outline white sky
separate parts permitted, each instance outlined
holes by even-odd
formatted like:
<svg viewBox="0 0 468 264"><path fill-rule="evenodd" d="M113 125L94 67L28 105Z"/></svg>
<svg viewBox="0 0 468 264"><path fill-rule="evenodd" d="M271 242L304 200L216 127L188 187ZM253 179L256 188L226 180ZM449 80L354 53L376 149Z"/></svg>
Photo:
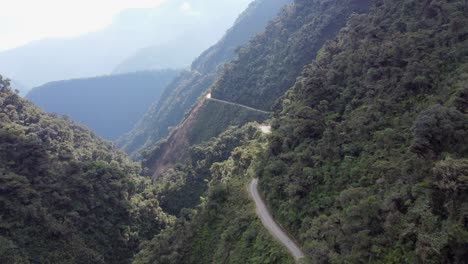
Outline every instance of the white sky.
<svg viewBox="0 0 468 264"><path fill-rule="evenodd" d="M166 0L0 0L0 51L10 49L27 43L36 40L53 37L65 37L76 36L88 32L96 31L105 27L111 23L113 17L124 9L133 8L149 8L156 7ZM183 8L190 9L190 5L188 4Z"/></svg>

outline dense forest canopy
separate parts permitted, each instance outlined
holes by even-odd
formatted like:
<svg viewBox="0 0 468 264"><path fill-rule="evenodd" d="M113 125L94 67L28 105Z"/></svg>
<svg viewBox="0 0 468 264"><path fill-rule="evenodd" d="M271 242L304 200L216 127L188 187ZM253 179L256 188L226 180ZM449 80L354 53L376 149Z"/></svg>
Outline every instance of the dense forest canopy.
<svg viewBox="0 0 468 264"><path fill-rule="evenodd" d="M150 238L172 222L172 218L161 210L157 201L155 188L148 179L139 176L140 166L130 160L110 143L100 139L87 129L69 120L46 114L13 92L8 81L0 78L0 263L129 263L140 242Z"/></svg>
<svg viewBox="0 0 468 264"><path fill-rule="evenodd" d="M467 194L468 130L467 100L468 78L468 6L466 1L396 1L377 0L368 14L354 15L336 39L327 43L321 50L314 63L309 66L284 98L275 115L268 153L260 169L262 189L276 216L302 243L307 254L317 263L365 262L380 263L465 263L468 256L468 198Z"/></svg>
<svg viewBox="0 0 468 264"><path fill-rule="evenodd" d="M316 53L327 40L334 37L345 24L349 16L353 13L358 13L368 10L370 0L349 0L345 1L325 0L308 0L306 1L296 1L281 12L279 16L270 22L265 32L255 38L246 46L240 49L235 60L226 65L225 69L215 84L212 88L212 96L216 98L238 103L263 110L269 111L278 98L282 96L294 82L306 64L310 63L315 58Z"/></svg>
<svg viewBox="0 0 468 264"><path fill-rule="evenodd" d="M182 213L176 229L170 229L148 243L137 257L138 263L160 262L165 263L215 263L221 259L227 263L284 263L292 260L264 256L257 258L261 251L243 251L239 262L238 242L245 245L253 241L260 241L259 234L250 234L251 240L243 241L248 228L229 211L237 206L233 199L240 201L247 197L244 189L249 178L260 176L261 189L275 217L301 243L309 263L464 263L468 257L468 199L467 195L468 133L468 6L466 1L400 1L375 0L367 12L350 15L337 37L327 41L275 108L272 124L273 134L265 141L258 137L247 141L232 141L237 148L224 147L231 153L213 160L206 159L206 150L217 152L216 147L204 143L192 147L190 160L165 172L159 180L166 209ZM226 70L216 85L213 95L225 98L246 98L247 102L260 99L251 93L247 98L239 82L256 68L241 72L234 68ZM184 199L184 194L202 189L205 193L199 208ZM328 7L327 1L296 1L294 8L308 6L313 2ZM218 144L233 132L229 130L208 142ZM223 79L229 74L238 77L237 81L225 86ZM217 84L227 88L226 92L216 94ZM326 14L318 13L311 21L321 21ZM216 221L221 221L224 231L216 231ZM249 210L244 209L240 215L246 220ZM194 250L186 251L184 245L191 245ZM178 201L176 208L166 201ZM179 209L185 206L193 209L189 212ZM247 157L254 151L254 161Z"/></svg>
<svg viewBox="0 0 468 264"><path fill-rule="evenodd" d="M251 123L241 128L231 127L218 137L214 138L211 142L198 145L192 148L190 162L178 166L164 174L157 184L161 196L160 198L165 210L181 213L174 226L165 230L149 242L144 243L134 262L136 264L165 263L169 264L186 263L256 263L260 264L281 263L293 263L293 259L281 247L262 226L255 214L255 210L246 193L246 185L255 175L255 168L266 145L266 139L260 132L256 123ZM199 195L204 194L199 205L195 207L193 196Z"/></svg>
<svg viewBox="0 0 468 264"><path fill-rule="evenodd" d="M299 263L466 263L468 256L468 2L464 0L296 0L286 7L269 23L264 32L254 36L286 1L257 0L253 3L221 41L197 59L190 70L180 74L141 120L136 129L118 141L124 150L142 159L143 166L130 160L124 153L68 118L45 113L12 91L9 81L0 77L0 263L128 263L139 264L216 263L245 264L294 263L294 259L267 230L257 216L256 205L249 196L247 185L258 177L260 195L279 224L306 255ZM234 46L245 45L234 52ZM251 22L263 26L250 27Z"/></svg>

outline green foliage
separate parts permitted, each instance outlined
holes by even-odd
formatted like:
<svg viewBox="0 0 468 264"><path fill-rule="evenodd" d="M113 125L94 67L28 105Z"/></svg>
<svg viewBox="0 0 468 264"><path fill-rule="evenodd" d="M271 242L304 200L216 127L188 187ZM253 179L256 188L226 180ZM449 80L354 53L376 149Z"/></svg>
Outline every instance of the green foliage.
<svg viewBox="0 0 468 264"><path fill-rule="evenodd" d="M268 153L259 170L261 187L278 220L300 240L313 263L464 263L468 256L466 240L468 207L466 192L466 172L468 118L466 109L468 53L468 7L466 1L396 1L377 0L368 14L353 15L336 39L327 43L285 96L275 115Z"/></svg>
<svg viewBox="0 0 468 264"><path fill-rule="evenodd" d="M457 110L444 107L440 105L435 105L422 112L417 119L413 128L414 138L414 142L412 146L412 150L425 156L437 158L444 151L455 153L467 154L468 142L468 118Z"/></svg>
<svg viewBox="0 0 468 264"><path fill-rule="evenodd" d="M231 121L243 124L244 114L225 109L230 114L224 117L212 101L194 123L192 137L187 138L192 144L188 160L166 171L153 187L137 175L140 170L109 145L75 124L46 116L9 91L7 82L1 82L0 141L0 260L16 263L40 262L63 263L128 263L140 241L155 237L142 243L133 263L292 263L292 259L263 229L247 196L246 185L253 176L260 176L261 190L276 218L301 244L310 263L464 263L468 257L468 155L466 145L468 126L468 6L465 0L446 1L438 0L375 0L368 11L368 1L296 0L260 35L238 53L238 58L228 65L213 87L213 97L268 110L289 86L293 86L275 107L273 134L264 139L253 125L229 129L216 138L209 138L222 132ZM184 111L214 82L216 72L202 73L192 71L173 84L179 88L166 93L170 100L160 104L162 112L151 111L147 119L160 126L154 130L145 128L131 140L150 145L169 130L168 119L180 120ZM159 210L158 199L166 210L179 216L175 224L158 233L171 220ZM296 80L303 65L309 62L313 61ZM137 148L134 141L128 145L132 150ZM155 136L149 139L147 131L153 131ZM199 67L212 67L207 61Z"/></svg>
<svg viewBox="0 0 468 264"><path fill-rule="evenodd" d="M179 215L182 209L187 208L195 208L200 202L200 198L204 195L208 188L208 182L213 177L210 169L213 164L227 160L230 156L233 150L258 136L258 124L253 123L240 128L232 127L228 129L220 135L206 142L194 146L190 148L190 157L187 162L178 164L174 167L167 170L159 177L155 181L158 191L158 197L161 207L167 212L174 215Z"/></svg>
<svg viewBox="0 0 468 264"><path fill-rule="evenodd" d="M254 121L261 122L268 117L268 112L260 110L268 110L272 105L294 81L297 75L306 63L311 61L322 44L327 40L335 36L338 31L345 23L347 18L352 12L365 10L369 7L367 1L332 1L313 1L307 4L298 1L282 10L278 18L271 22L264 33L257 36L244 48L237 52L237 58L231 63L227 65L211 88L214 100L206 100L202 97L184 121L171 132L167 140L160 142L156 148L150 149L144 154L144 166L156 171L154 175L158 176L163 168L173 166L175 160L185 162L184 151L190 146L207 140L217 135L232 125L240 125ZM306 134L315 129L316 122L312 121L302 126L297 125L295 133L300 134ZM297 113L305 115L309 109L305 108ZM184 100L189 95L179 96L179 100ZM298 24L296 18L305 16ZM241 107L234 103L238 103L247 107ZM284 42L276 45L277 40ZM215 100L223 99L226 103ZM312 46L310 50L303 47ZM281 73L287 71L287 76Z"/></svg>
<svg viewBox="0 0 468 264"><path fill-rule="evenodd" d="M464 263L468 257L467 236L468 232L467 161L466 137L467 129L468 9L466 1L404 1L376 0L367 14L352 14L335 39L322 44L328 38L318 33L338 31L352 10L361 9L366 3L359 1L297 1L283 12L281 17L270 25L266 33L256 38L247 48L240 50L238 58L228 66L213 88L213 97L266 109L296 78L298 61L316 59L308 66L276 107L267 151L262 150L263 141L259 139L234 150L229 159L211 165L208 188L200 206L193 211L185 211L175 227L167 230L144 246L134 263L212 263L262 261L269 257L256 251L239 251L234 241L242 241L242 247L250 242L242 240L243 234L250 233L239 217L247 217L249 211L241 203L249 204L239 194L244 193L247 176L259 175L261 187L275 216L301 243L308 256L305 262L316 263ZM193 171L193 167L181 167L174 180L203 175ZM324 25L330 25L331 31L324 30ZM237 258L238 252L242 252L243 258Z"/></svg>
<svg viewBox="0 0 468 264"><path fill-rule="evenodd" d="M12 92L8 82L0 78L0 261L4 263L129 263L141 241L151 238L173 220L159 208L154 188L148 180L139 176L140 169L139 165L128 160L124 154L114 148L111 144L96 137L88 130L74 123L44 113Z"/></svg>
<svg viewBox="0 0 468 264"><path fill-rule="evenodd" d="M250 110L238 106L226 104L215 101L207 101L203 106L189 133L189 140L192 145L198 144L208 140L219 135L231 126L235 126L240 127L249 122L253 122L255 121L260 123L269 118L269 114Z"/></svg>
<svg viewBox="0 0 468 264"><path fill-rule="evenodd" d="M293 4L284 9L268 26L265 32L252 39L249 44L239 50L237 58L226 65L224 70L212 88L212 97L245 105L264 110L269 111L275 103L295 81L305 65L309 64L315 57L322 46L327 40L332 39L345 24L350 14L363 12L368 9L370 1L364 0L359 1L351 0L296 0Z"/></svg>
<svg viewBox="0 0 468 264"><path fill-rule="evenodd" d="M212 165L209 171L211 177L207 179L207 187L200 205L192 210L184 210L181 216L173 227L167 229L148 243L144 243L142 249L135 258L133 264L156 263L265 263L293 263L293 261L263 228L255 213L254 204L249 200L246 188L253 175L257 160L265 145L265 140L260 138L257 131L255 138L241 140L235 139L233 135L239 136L243 133L248 132L253 128L248 126L240 130L231 129L213 142L197 146L192 152L197 156L191 161ZM214 150L225 151L224 144L234 142L242 145L229 153L229 159L225 155L209 154ZM232 149L229 145L225 149ZM212 163L217 160L222 162Z"/></svg>

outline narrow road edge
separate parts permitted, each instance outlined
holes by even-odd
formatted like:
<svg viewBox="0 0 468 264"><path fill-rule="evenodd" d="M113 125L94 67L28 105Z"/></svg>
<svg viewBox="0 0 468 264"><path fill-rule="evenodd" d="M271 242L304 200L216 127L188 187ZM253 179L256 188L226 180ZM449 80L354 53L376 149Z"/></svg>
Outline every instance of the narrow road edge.
<svg viewBox="0 0 468 264"><path fill-rule="evenodd" d="M258 192L258 179L253 179L251 183L249 184L248 191L252 199L255 203L256 207L256 212L261 221L263 225L269 232L272 235L285 247L286 247L291 254L297 263L300 259L304 258L304 254L299 247L283 230L274 220Z"/></svg>
<svg viewBox="0 0 468 264"><path fill-rule="evenodd" d="M231 105L243 108L249 110L265 114L272 114L272 112L269 112L262 110L254 108L244 105L227 101L214 98L208 97L206 97L206 99L212 101L225 104Z"/></svg>

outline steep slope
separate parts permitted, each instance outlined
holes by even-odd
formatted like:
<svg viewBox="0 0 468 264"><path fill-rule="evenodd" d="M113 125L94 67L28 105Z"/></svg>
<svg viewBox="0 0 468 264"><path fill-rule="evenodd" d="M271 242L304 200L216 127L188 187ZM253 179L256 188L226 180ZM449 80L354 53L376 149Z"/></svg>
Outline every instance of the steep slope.
<svg viewBox="0 0 468 264"><path fill-rule="evenodd" d="M341 26L345 25L347 18L354 12L361 12L368 9L369 1L347 1L318 1L306 2L298 1L284 9L278 17L270 23L265 32L257 36L245 47L239 50L238 57L226 66L214 85L210 88L211 92L210 96L212 100L199 101L195 111L191 112L186 119L191 121L189 126L185 121L172 132L167 141L162 143L145 155L144 166L155 172L153 177L157 177L163 170L178 162L184 161L184 153L190 146L218 135L231 125L241 126L252 121L262 122L268 118L268 114L258 114L264 111L268 111L273 104L289 86L293 84L296 76L300 73L304 66L313 59L317 51L326 40L336 35ZM186 136L174 138L177 133ZM283 61L280 66L277 61ZM279 41L284 41L280 46Z"/></svg>
<svg viewBox="0 0 468 264"><path fill-rule="evenodd" d="M224 147L223 141L230 132L191 148L192 154L187 163L178 165L162 174L158 179L165 188L163 192L169 197L179 197L178 190L191 191L194 178L208 181L201 205L178 220L177 228L169 229L145 245L134 263L291 263L291 259L273 257L263 252L281 252L270 238L255 233L264 231L252 215L254 209L244 195L246 186L251 177L259 177L261 191L275 217L302 245L310 263L465 263L468 256L468 210L467 181L468 169L468 6L466 1L452 1L374 0L368 13L352 15L337 37L325 44L276 107L272 125L273 131L267 142L255 137L248 141L233 141L237 148L230 153L231 145ZM230 151L229 158L207 159L204 153L224 153ZM223 92L224 96L247 103L252 101ZM326 5L332 3L325 0L314 2ZM248 135L248 126L239 130Z"/></svg>
<svg viewBox="0 0 468 264"><path fill-rule="evenodd" d="M177 163L184 162L189 156L189 148L210 139L214 136L218 135L227 129L229 125L239 127L247 123L254 121L262 122L268 118L269 114L263 112L255 111L227 103L205 99L199 102L192 110L187 118L179 125L174 129L166 139L162 140L153 148L143 153L143 165L153 174L153 178L157 178L162 173Z"/></svg>
<svg viewBox="0 0 468 264"><path fill-rule="evenodd" d="M132 129L154 100L158 100L166 87L180 72L175 70L164 70L152 72L138 72L129 74L105 76L92 78L69 80L50 83L33 89L26 97L46 111L69 115L72 119L89 127L99 135L112 141Z"/></svg>
<svg viewBox="0 0 468 264"><path fill-rule="evenodd" d="M171 128L181 122L185 115L196 102L199 97L213 84L218 73L218 67L234 57L234 52L236 48L246 43L250 38L264 29L267 22L273 18L283 6L292 0L255 0L248 8L238 19L234 25L225 35L222 40L201 55L193 64L191 70L183 73L171 84L162 97L164 99L155 103L148 111L133 131L119 140L118 143L126 152L138 157L138 152L146 148L154 146L158 140L166 137Z"/></svg>
<svg viewBox="0 0 468 264"><path fill-rule="evenodd" d="M6 76L16 80L30 88L42 85L52 81L80 78L110 74L116 66L142 49L156 45L165 48L164 53L172 56L155 58L159 69L187 67L198 54L221 38L225 32L251 0L192 0L188 7L183 8L186 4L186 0L172 0L170 1L154 1L162 4L154 8L129 9L116 16L112 24L101 30L83 35L67 38L60 38L40 40L6 51L0 52L0 72ZM191 44L186 50L192 52L177 52L167 43L176 43ZM175 65L172 61L173 56L183 64ZM137 69L129 69L130 73Z"/></svg>
<svg viewBox="0 0 468 264"><path fill-rule="evenodd" d="M468 198L467 194L468 134L468 6L466 1L401 1L377 0L369 14L354 15L337 39L327 44L285 97L275 116L269 150L260 173L261 188L277 218L302 244L314 263L465 263L468 256Z"/></svg>
<svg viewBox="0 0 468 264"><path fill-rule="evenodd" d="M136 259L136 263L160 262L165 263L246 263L293 263L292 258L281 257L271 253L276 252L284 256L285 252L265 231L256 217L253 203L248 201L246 189L251 177L254 177L258 166L257 162L263 155L261 137L248 140L236 140L224 143L236 129L226 131L218 137L208 140L211 136L215 136L226 129L236 119L240 118L239 109L248 109L243 106L234 110L225 107L236 107L236 104L221 104L207 96L204 100L200 100L182 124L176 128L166 140L159 143L156 149L146 154L144 163L151 171L156 170L155 181L160 187L163 207L175 214L186 211L182 208L194 208L195 204L191 195L203 196L201 204L191 215L181 219L176 229L168 231L144 246ZM225 80L225 76L237 76L242 84L241 76L230 71L236 71L241 68L247 69L250 62L254 62L266 72L276 72L275 67L266 59L262 61L255 61L257 48L265 46L265 52L261 54L262 58L274 59L278 51L272 43L278 33L286 39L291 39L281 51L289 51L288 56L298 58L309 56L310 62L322 43L339 31L338 25L344 26L348 17L355 11L365 11L370 3L363 1L343 1L338 3L326 1L315 1L307 3L298 0L270 24L266 33L259 36L240 52L239 58L227 66L218 82L211 89L214 95L217 89L223 90L225 85L242 93L242 86L234 86ZM289 69L298 74L306 62L302 60L292 60ZM303 12L307 14L312 12L303 28L293 21ZM272 93L280 87L276 85L276 79L267 85ZM305 43L309 43L313 54L300 48ZM169 153L176 153L168 163L161 165ZM283 22L292 26L289 33L281 26ZM245 247L258 249L253 251L244 250L241 254L237 251ZM238 130L248 134L250 130L247 126ZM243 51L251 57L248 61L245 56L240 60ZM250 231L253 223L257 226L258 232ZM250 117L235 125L241 125L249 120L256 119ZM198 141L189 141L195 137L203 144L193 145ZM274 100L266 98L265 102L272 105ZM218 156L207 153L225 153ZM315 36L312 40L308 38L308 34ZM290 78L291 86L296 78ZM174 139L173 135L184 135ZM190 152L183 154L190 146ZM259 132L260 128L250 128ZM239 100L233 103L245 103ZM262 78L260 73L255 78ZM234 137L240 136L234 132ZM246 204L252 209L246 209ZM246 221L240 221L239 216ZM261 246L255 244L261 241ZM187 197L183 194L192 194ZM265 254L264 249L269 253Z"/></svg>
<svg viewBox="0 0 468 264"><path fill-rule="evenodd" d="M174 215L179 216L184 208L194 208L201 202L200 198L204 195L208 188L207 181L211 181L212 177L210 169L214 163L227 161L234 149L247 143L258 137L259 132L258 125L254 124L249 124L241 128L231 127L217 137L209 141L194 146L189 149L189 157L188 162L180 163L166 171L154 181L158 190L158 199L164 211Z"/></svg>
<svg viewBox="0 0 468 264"><path fill-rule="evenodd" d="M157 202L155 189L147 179L139 176L140 166L132 162L121 152L117 150L109 143L98 138L88 130L74 123L44 113L34 106L11 91L9 84L0 75L0 263L129 263L141 241L149 239L171 223L172 219L161 210Z"/></svg>
<svg viewBox="0 0 468 264"><path fill-rule="evenodd" d="M236 59L228 65L212 89L212 97L249 106L255 108L269 111L277 99L285 93L288 88L293 84L296 78L301 72L304 66L312 61L320 47L329 39L333 38L345 24L349 16L355 12L359 13L366 11L369 5L369 1L363 0L333 1L319 1L304 0L296 1L268 26L265 32L251 41L248 46L240 50Z"/></svg>
<svg viewBox="0 0 468 264"><path fill-rule="evenodd" d="M204 263L249 263L268 264L293 263L293 259L287 253L262 227L261 222L256 217L254 204L249 201L246 187L254 173L253 169L258 161L259 154L264 150L266 141L255 124L250 124L242 128L231 128L222 135L211 142L197 147L194 151L192 168L195 173L181 167L177 169L166 178L166 183L159 186L165 188L162 193L168 196L169 201L173 201L178 197L177 202L190 201L183 195L191 191L190 185L200 187L200 183L204 185L206 192L203 198L203 202L194 210L185 210L174 226L165 230L148 243L143 244L142 249L135 258L133 264L166 263L183 263L187 264ZM189 184L184 184L185 178L180 174L185 171L193 174L187 180ZM204 178L200 180L200 175L211 175ZM208 181L207 185L204 180Z"/></svg>

